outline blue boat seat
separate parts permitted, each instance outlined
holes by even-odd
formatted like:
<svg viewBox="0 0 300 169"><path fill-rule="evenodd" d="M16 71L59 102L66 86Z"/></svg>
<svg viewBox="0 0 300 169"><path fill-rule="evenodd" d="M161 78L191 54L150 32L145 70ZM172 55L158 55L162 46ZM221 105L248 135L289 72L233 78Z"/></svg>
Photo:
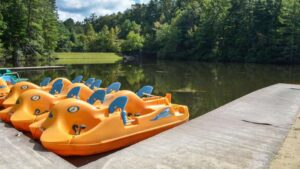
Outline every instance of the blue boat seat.
<svg viewBox="0 0 300 169"><path fill-rule="evenodd" d="M85 85L89 87L95 82L95 78L89 78L85 83Z"/></svg>
<svg viewBox="0 0 300 169"><path fill-rule="evenodd" d="M14 85L15 83L16 85L16 81L10 76L2 76L1 78L5 81L10 83Z"/></svg>
<svg viewBox="0 0 300 169"><path fill-rule="evenodd" d="M53 95L61 93L61 92L63 88L63 86L62 79L59 79L54 82L52 87L49 93Z"/></svg>
<svg viewBox="0 0 300 169"><path fill-rule="evenodd" d="M80 75L76 77L75 77L73 81L72 79L72 83L80 83L82 81L83 77L84 76Z"/></svg>
<svg viewBox="0 0 300 169"><path fill-rule="evenodd" d="M88 103L93 104L97 101L101 101L101 103L104 103L105 99L106 91L104 90L97 90L97 91L93 93L91 97L87 100Z"/></svg>
<svg viewBox="0 0 300 169"><path fill-rule="evenodd" d="M91 85L90 89L92 89L92 90L96 88L100 88L101 84L102 84L102 80L97 80Z"/></svg>
<svg viewBox="0 0 300 169"><path fill-rule="evenodd" d="M51 79L52 78L48 77L44 79L40 84L41 87L46 86L50 83Z"/></svg>
<svg viewBox="0 0 300 169"><path fill-rule="evenodd" d="M170 112L170 108L167 108L165 109L161 112L154 118L150 121L157 121L157 120L171 116Z"/></svg>
<svg viewBox="0 0 300 169"><path fill-rule="evenodd" d="M112 102L109 107L109 112L110 114L115 112L115 110L119 108L120 110L121 108L121 117L124 125L128 124L127 123L127 115L125 111L125 108L128 101L128 98L126 96L122 96L120 97L119 97Z"/></svg>
<svg viewBox="0 0 300 169"><path fill-rule="evenodd" d="M141 88L136 94L141 98L146 95L147 97L147 95L151 95L153 91L153 86L145 86Z"/></svg>
<svg viewBox="0 0 300 169"><path fill-rule="evenodd" d="M110 93L119 91L121 87L121 83L119 82L115 82L113 83L107 87L106 92L107 94L111 94Z"/></svg>
<svg viewBox="0 0 300 169"><path fill-rule="evenodd" d="M78 98L79 93L81 88L80 86L76 87L75 87L71 89L67 95L67 98Z"/></svg>

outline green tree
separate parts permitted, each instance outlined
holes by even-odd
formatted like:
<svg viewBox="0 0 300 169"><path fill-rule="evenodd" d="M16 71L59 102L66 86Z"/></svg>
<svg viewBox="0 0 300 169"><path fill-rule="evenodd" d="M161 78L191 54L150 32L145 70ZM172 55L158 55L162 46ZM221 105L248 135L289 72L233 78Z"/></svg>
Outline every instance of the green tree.
<svg viewBox="0 0 300 169"><path fill-rule="evenodd" d="M2 5L4 5L2 13L4 20L5 23L6 21L7 28L4 32L2 36L3 44L4 47L8 56L7 58L12 58L10 59L16 60L20 59L20 56L23 56L23 50L27 43L28 45L27 32L27 19L25 13L27 13L26 11L26 7L25 3L21 0L3 0ZM10 12L13 11L15 12Z"/></svg>
<svg viewBox="0 0 300 169"><path fill-rule="evenodd" d="M26 6L28 7L25 10L27 11L26 20L26 33L25 37L26 43L22 46L24 54L25 55L27 59L32 58L37 55L39 55L43 54L44 46L43 47L44 42L43 33L43 16L41 13L42 5L43 7L42 1L36 0L28 0Z"/></svg>
<svg viewBox="0 0 300 169"><path fill-rule="evenodd" d="M129 19L126 19L122 25L121 27L120 38L126 38L126 37L129 33L129 32L133 31L135 33L140 33L141 29L141 25L138 24L134 21L131 22Z"/></svg>
<svg viewBox="0 0 300 169"><path fill-rule="evenodd" d="M77 38L78 40L76 44L73 44L71 41L71 43L73 46L72 50L78 52L84 52L91 51L90 49L90 45L93 45L94 43L93 44L89 44L89 40L85 34L78 34ZM90 43L93 42L95 41L90 41Z"/></svg>
<svg viewBox="0 0 300 169"><path fill-rule="evenodd" d="M54 51L57 45L58 41L58 18L56 8L55 0L51 0L47 1L44 1L44 5L43 3L44 9L44 14L43 18L44 18L42 23L43 29L43 36L44 42L43 47L45 51L44 50L44 54L49 55L51 55Z"/></svg>
<svg viewBox="0 0 300 169"><path fill-rule="evenodd" d="M158 46L159 51L158 52L158 56L161 58L165 58L169 56L173 56L176 55L177 47L178 43L179 45L179 40L178 36L180 32L179 31L176 27L173 26L166 23L164 24L160 24L158 21L156 24L155 22L156 32L156 39L155 41Z"/></svg>
<svg viewBox="0 0 300 169"><path fill-rule="evenodd" d="M280 61L281 62L288 62L292 63L295 61L299 62L300 60L300 55L299 51L300 47L300 1L298 0L286 0L282 2L282 5L279 18L279 23L280 21L278 32L276 39L276 44L277 48L275 48L276 60Z"/></svg>
<svg viewBox="0 0 300 169"><path fill-rule="evenodd" d="M94 52L119 52L120 50L120 43L118 39L118 35L120 31L118 27L109 29L108 26L104 26L101 32L99 32L97 36L95 41L90 45L91 49L90 50Z"/></svg>
<svg viewBox="0 0 300 169"><path fill-rule="evenodd" d="M44 58L43 56L51 54L54 50L56 46L57 38L57 16L55 8L55 0L39 1L41 0L30 0L26 1L18 0L2 0L1 4L3 19L7 26L3 34L2 39L6 53L8 58L12 58L13 60L17 60L25 58L30 60L33 59L39 59Z"/></svg>
<svg viewBox="0 0 300 169"><path fill-rule="evenodd" d="M72 31L74 29L75 25L75 23L73 19L71 18L67 18L69 19L66 19L63 23L67 30L68 29L70 31Z"/></svg>
<svg viewBox="0 0 300 169"><path fill-rule="evenodd" d="M93 41L93 40L95 37L96 33L91 23L86 23L85 28L85 34L87 37L89 41Z"/></svg>
<svg viewBox="0 0 300 169"><path fill-rule="evenodd" d="M132 53L133 52L137 52L141 51L144 45L144 37L139 34L132 31L127 35L127 36L126 40L122 43L122 51L124 52L128 52Z"/></svg>
<svg viewBox="0 0 300 169"><path fill-rule="evenodd" d="M56 48L57 53L58 52L71 52L73 44L71 40L70 39L71 34L70 32L64 24L65 23L60 22L59 24L58 22L58 40Z"/></svg>
<svg viewBox="0 0 300 169"><path fill-rule="evenodd" d="M246 38L251 40L252 43L250 43L244 60L247 62L271 62L275 59L274 55L273 50L275 46L275 36L277 32L278 26L278 18L280 10L280 2L271 0L261 1L263 0L258 0L253 3L253 11L252 22L250 26L249 36L251 36Z"/></svg>
<svg viewBox="0 0 300 169"><path fill-rule="evenodd" d="M291 63L300 62L299 50L300 46L300 0L207 0L203 1L197 0L151 0L146 4L136 4L126 11L103 16L97 16L93 14L82 22L76 22L72 19L68 19L62 22L58 22L55 0L26 0L1 0L0 13L0 45L2 41L2 50L6 57L16 60L24 58L29 59L47 58L54 50L58 51L97 52L116 52L133 53L140 52L155 55L163 59L178 59L210 61Z"/></svg>
<svg viewBox="0 0 300 169"><path fill-rule="evenodd" d="M2 49L3 45L1 41L1 38L2 34L6 27L6 26L3 20L2 14L0 12L0 59L2 59L3 55L3 47Z"/></svg>
<svg viewBox="0 0 300 169"><path fill-rule="evenodd" d="M228 10L228 12L224 20L223 29L223 30L220 41L219 51L220 55L219 59L225 61L231 60L232 61L241 61L245 58L245 54L247 54L247 50L249 49L248 38L247 38L249 34L249 25L250 25L252 21L250 20L252 19L249 15L249 8L252 8L251 4L247 2L251 1L234 0L230 0L230 6Z"/></svg>

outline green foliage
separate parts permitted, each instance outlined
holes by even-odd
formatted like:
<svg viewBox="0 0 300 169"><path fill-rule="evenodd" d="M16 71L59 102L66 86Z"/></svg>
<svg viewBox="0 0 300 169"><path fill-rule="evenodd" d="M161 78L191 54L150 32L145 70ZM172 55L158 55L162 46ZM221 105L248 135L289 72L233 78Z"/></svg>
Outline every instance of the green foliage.
<svg viewBox="0 0 300 169"><path fill-rule="evenodd" d="M276 48L274 49L277 57L275 58L279 61L284 61L295 62L295 61L299 62L300 58L300 5L300 1L298 0L285 0L287 1L283 1L279 16L279 24L275 40Z"/></svg>
<svg viewBox="0 0 300 169"><path fill-rule="evenodd" d="M6 26L4 22L3 23L3 18L0 12L0 37L2 36L3 32L6 28ZM3 59L3 45L1 41L1 38L0 39L0 59Z"/></svg>
<svg viewBox="0 0 300 169"><path fill-rule="evenodd" d="M44 51L43 53L49 56L53 53L55 48L56 48L58 41L58 28L57 15L56 11L55 0L51 0L47 1L44 1L44 6L43 25L42 23L43 31L43 39L45 40L43 45Z"/></svg>
<svg viewBox="0 0 300 169"><path fill-rule="evenodd" d="M161 58L167 58L168 56L171 57L175 55L176 55L177 47L177 46L179 43L179 30L175 27L166 23L161 25L161 24L157 22L155 25L156 27L156 43L160 45L160 46L157 47L159 48L158 55Z"/></svg>
<svg viewBox="0 0 300 169"><path fill-rule="evenodd" d="M26 1L18 0L2 0L0 7L0 52L1 50L1 40L6 58L20 59L23 55L26 59L41 58L46 55L51 55L54 49L60 52L119 52L134 54L141 53L155 55L163 59L176 59L233 62L254 62L289 63L300 62L300 0L150 0L148 4L136 4L126 11L103 16L97 16L93 14L82 22L76 22L72 19L68 19L62 22L57 20L57 14L54 0L30 0Z"/></svg>
<svg viewBox="0 0 300 169"><path fill-rule="evenodd" d="M91 42L94 40L96 34L94 29L92 25L89 23L88 22L85 26L85 34L89 44Z"/></svg>
<svg viewBox="0 0 300 169"><path fill-rule="evenodd" d="M73 44L71 40L71 34L69 30L67 28L63 23L58 23L58 40L57 44L56 51L61 52L70 52L72 48Z"/></svg>
<svg viewBox="0 0 300 169"><path fill-rule="evenodd" d="M8 1L10 0L6 0L2 2L4 3L1 13L2 12L4 22L6 23L7 27L3 33L2 37L3 45L6 50L6 52L4 52L9 54L8 58L9 57L13 57L11 58L17 60L20 55L23 55L23 47L27 44L28 40L26 36L27 32L26 28L27 22L25 15L22 14L25 13L26 9L25 3L24 3L20 0L16 0ZM10 12L13 11L15 12Z"/></svg>
<svg viewBox="0 0 300 169"><path fill-rule="evenodd" d="M120 34L120 38L126 38L126 37L129 33L129 32L133 31L135 33L140 33L141 29L141 26L134 21L131 22L130 20L126 19L122 25L121 26L121 30L122 30Z"/></svg>
<svg viewBox="0 0 300 169"><path fill-rule="evenodd" d="M126 39L122 44L122 50L123 52L127 52L131 53L133 52L137 52L141 51L144 45L144 41L145 41L144 37L139 34L134 32L135 31L130 31L132 32L129 32Z"/></svg>
<svg viewBox="0 0 300 169"><path fill-rule="evenodd" d="M120 46L118 38L118 35L120 31L118 27L112 28L110 29L106 26L104 26L101 32L98 33L95 41L93 41L90 45L90 51L97 52L120 52Z"/></svg>
<svg viewBox="0 0 300 169"><path fill-rule="evenodd" d="M43 59L42 55L43 56L49 56L54 50L57 45L57 18L56 9L54 0L48 0L44 1L38 0L30 0L26 1L18 0L2 0L1 3L1 12L2 16L7 28L5 29L1 38L3 42L3 46L5 50L6 58L10 58L14 60L25 59Z"/></svg>

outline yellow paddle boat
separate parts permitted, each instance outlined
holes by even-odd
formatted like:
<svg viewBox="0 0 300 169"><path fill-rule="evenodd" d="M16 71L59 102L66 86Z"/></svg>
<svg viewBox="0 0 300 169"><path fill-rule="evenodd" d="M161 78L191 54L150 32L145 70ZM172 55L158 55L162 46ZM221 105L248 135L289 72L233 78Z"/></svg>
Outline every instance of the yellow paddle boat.
<svg viewBox="0 0 300 169"><path fill-rule="evenodd" d="M140 98L137 94L129 91L122 91L111 95L99 106L94 106L86 102L76 99L66 99L55 105L42 125L40 129L43 131L40 140L43 146L49 150L63 156L73 156L77 155L82 156L105 152L121 148L135 143L178 125L186 122L189 118L188 108L182 105L170 104L170 96L162 97L151 97L144 99Z"/></svg>
<svg viewBox="0 0 300 169"><path fill-rule="evenodd" d="M123 93L125 91L118 91L120 87L120 83L118 82L111 84L108 88L100 90L95 91L87 100L87 104L88 103L97 107L101 106L101 104L103 104L106 98L109 98L117 92L117 94ZM40 128L42 124L46 119L47 118L39 118L42 119L38 121L33 123L30 125L29 126L32 136L33 139L39 139L42 133L42 132L40 129ZM144 86L136 93L137 95L138 96L144 100L148 101L156 99L157 102L159 98L160 100L160 97L155 96L157 97L152 96L151 98L143 98L144 95L148 95L148 96L152 94L153 88L152 86ZM32 102L31 105L34 105ZM159 101L158 104L160 104ZM83 100L85 99L80 99ZM24 115L23 118L24 120Z"/></svg>
<svg viewBox="0 0 300 169"><path fill-rule="evenodd" d="M14 106L18 101L18 97L19 99L20 95L29 90L36 89L32 91L34 92L38 90L49 92L48 91L53 95L58 94L57 91L61 91L58 93L67 93L70 89L72 86L72 84L80 84L81 80L82 80L82 76L77 76L72 82L65 78L58 78L50 82L50 78L47 78L42 81L41 86L38 86L32 83L28 82L20 82L13 86L12 90L4 101L3 106L7 108L5 109L0 111L0 119L1 119L6 122L10 122L10 115L8 114L12 114L15 110ZM99 88L102 82L101 80L96 80L95 82L95 78L90 78L84 83L86 86L90 86L90 88Z"/></svg>
<svg viewBox="0 0 300 169"><path fill-rule="evenodd" d="M2 101L3 102L10 91L10 89L7 83L2 79L0 79L0 105L2 105Z"/></svg>
<svg viewBox="0 0 300 169"><path fill-rule="evenodd" d="M62 86L57 86L59 87L53 88L57 92L51 92L49 93L38 89L34 89L24 92L19 98L19 103L12 107L12 111L7 114L8 117L16 129L24 131L30 131L29 125L33 123L46 118L49 112L54 105L60 101L67 98L77 98L82 100L92 102L88 100L95 91L90 88L96 88L100 87L98 82L96 80L89 88L86 84L80 83L76 83L70 86L69 91L65 92L64 91L60 93ZM113 91L119 91L121 84L117 82L110 85L106 90ZM91 97L94 98L96 97Z"/></svg>
<svg viewBox="0 0 300 169"><path fill-rule="evenodd" d="M17 95L25 93L28 91L32 90L36 90L46 92L38 88L39 89L34 89L31 87L36 87L36 85L28 83L30 85L25 85L29 88L32 88L30 89L24 89L24 91L23 92L22 87L19 87L17 83L13 88L13 90L8 96L8 100L7 98L4 102L12 100L17 96L17 101L16 99L15 103L5 109L0 111L0 119L6 122L10 122L10 117L13 112L18 108L19 102L19 95L18 97ZM50 91L51 94L60 93L63 87L63 81L64 80L60 79L55 82L54 82L51 90Z"/></svg>
<svg viewBox="0 0 300 169"><path fill-rule="evenodd" d="M47 85L39 86L33 83L29 82L21 82L17 83L12 87L11 91L4 102L2 103L3 107L7 108L12 106L15 105L16 102L20 95L26 91L30 90L31 89L38 89L46 91L50 91L54 83L63 83L64 87L68 88L67 87L73 83L68 80L69 79L63 78L59 78L54 80L48 84Z"/></svg>
<svg viewBox="0 0 300 169"><path fill-rule="evenodd" d="M19 98L19 103L12 108L14 111L10 113L10 120L14 127L19 130L26 131L30 131L29 126L32 123L38 121L47 117L49 111L53 105L62 100L68 98L79 97L82 99L86 99L93 93L88 87L83 84L77 84L73 84L70 90L67 95L63 93L57 94L53 94L41 90L35 89L24 92Z"/></svg>

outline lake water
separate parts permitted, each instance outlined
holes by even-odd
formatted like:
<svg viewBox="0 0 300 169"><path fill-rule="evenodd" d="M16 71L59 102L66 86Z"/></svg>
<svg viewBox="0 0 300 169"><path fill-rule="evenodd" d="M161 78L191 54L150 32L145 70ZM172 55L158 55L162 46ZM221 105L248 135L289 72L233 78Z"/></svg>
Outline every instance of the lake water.
<svg viewBox="0 0 300 169"><path fill-rule="evenodd" d="M153 85L155 95L163 95L166 93L172 93L174 103L183 104L188 106L190 111L191 119L202 115L227 103L256 90L264 87L278 83L300 83L300 66L295 65L291 66L246 64L222 64L191 62L169 61L147 61L126 62L123 61L115 63L76 65L66 65L66 70L56 70L34 71L19 72L22 77L26 77L38 84L44 77L49 76L53 78L58 77L65 77L72 79L78 75L82 75L86 78L93 77L104 80L102 87L105 87L112 82L119 81L122 83L122 89L127 89L136 91L144 85ZM87 164L111 153L101 154L85 157L67 157L63 158L78 167L83 166ZM22 63L17 65L11 64L5 64L4 67L11 66L22 66L49 65L49 63ZM57 65L57 63L50 63L50 65ZM87 62L93 63L92 60Z"/></svg>
<svg viewBox="0 0 300 169"><path fill-rule="evenodd" d="M272 65L244 64L230 64L190 62L172 61L151 61L125 62L121 61L113 64L100 64L78 65L67 65L67 70L53 70L20 72L20 76L28 78L33 82L38 83L46 76L54 77L66 77L71 79L78 75L82 75L86 78L93 77L103 80L102 88L113 82L118 81L122 83L122 89L127 89L136 91L144 85L153 85L155 95L163 95L166 93L171 93L173 97L173 103L188 105L192 119L221 106L244 95L261 88L278 83L300 83L300 66Z"/></svg>

